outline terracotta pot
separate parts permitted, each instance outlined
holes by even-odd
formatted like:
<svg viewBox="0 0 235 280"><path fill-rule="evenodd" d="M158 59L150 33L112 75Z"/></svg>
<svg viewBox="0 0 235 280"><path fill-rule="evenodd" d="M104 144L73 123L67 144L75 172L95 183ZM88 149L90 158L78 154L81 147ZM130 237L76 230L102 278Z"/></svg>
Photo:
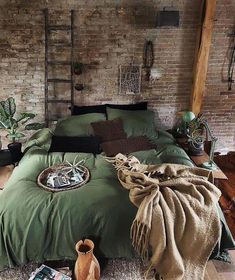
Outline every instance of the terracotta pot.
<svg viewBox="0 0 235 280"><path fill-rule="evenodd" d="M75 278L77 280L96 280L100 279L100 267L98 262L96 258L93 253L94 245L94 244L91 240L87 239L78 241L75 247L78 254L78 257L76 261L74 270Z"/></svg>

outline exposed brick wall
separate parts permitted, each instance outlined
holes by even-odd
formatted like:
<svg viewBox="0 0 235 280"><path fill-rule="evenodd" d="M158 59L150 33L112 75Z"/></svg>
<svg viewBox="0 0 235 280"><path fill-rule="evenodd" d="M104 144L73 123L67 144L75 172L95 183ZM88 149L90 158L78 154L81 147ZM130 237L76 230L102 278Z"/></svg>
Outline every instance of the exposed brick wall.
<svg viewBox="0 0 235 280"><path fill-rule="evenodd" d="M83 74L75 77L75 82L82 83L86 86L82 92L76 92L76 103L85 105L110 102L117 103L125 103L143 100L149 100L149 108L156 112L156 125L160 128L171 128L176 120L176 112L187 109L189 105L192 80L192 72L199 12L199 0L187 0L171 1L164 0L126 1L97 0L89 1L73 0L41 1L6 0L0 2L0 93L1 99L11 96L16 98L18 109L36 112L38 120L43 120L44 114L44 20L42 9L48 6L51 23L68 23L70 9L75 9L75 59L87 65ZM235 150L235 134L235 85L233 92L227 94L227 84L222 82L222 72L225 80L228 62L227 55L230 39L226 36L233 31L235 8L235 2L231 0L218 0L216 19L210 56L203 111L215 133L219 138L217 150ZM132 63L141 64L143 60L143 47L146 39L153 41L155 56L154 68L161 68L163 73L161 78L153 82L146 82L143 75L141 94L136 96L118 96L118 73L119 65ZM156 13L164 7L172 7L180 11L180 28L171 27L155 28ZM58 71L51 70L51 74L65 76L68 72L64 67ZM64 50L56 49L60 54L60 59L67 59L69 54ZM68 89L64 88L60 90L60 96L68 94ZM62 33L52 35L56 40ZM65 31L62 37L70 36Z"/></svg>
<svg viewBox="0 0 235 280"><path fill-rule="evenodd" d="M228 37L228 34L235 32L235 1L231 0L226 0L222 1L217 1L216 20L214 24L214 28L210 53L208 71L206 85L206 94L204 98L204 102L203 111L208 119L208 121L213 129L214 133L218 138L217 149L223 152L230 150L235 150L235 83L232 88L232 91L228 91L227 79L228 65L231 51L231 47L235 44L235 38Z"/></svg>

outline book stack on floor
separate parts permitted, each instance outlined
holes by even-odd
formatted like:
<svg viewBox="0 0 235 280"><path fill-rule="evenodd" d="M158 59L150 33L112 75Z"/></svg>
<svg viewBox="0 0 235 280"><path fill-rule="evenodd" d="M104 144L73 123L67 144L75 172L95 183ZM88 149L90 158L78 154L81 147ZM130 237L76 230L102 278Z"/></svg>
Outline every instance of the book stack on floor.
<svg viewBox="0 0 235 280"><path fill-rule="evenodd" d="M30 280L70 280L73 279L69 276L71 276L71 272L68 267L62 268L58 271L50 267L45 265L42 265L32 273L29 279Z"/></svg>

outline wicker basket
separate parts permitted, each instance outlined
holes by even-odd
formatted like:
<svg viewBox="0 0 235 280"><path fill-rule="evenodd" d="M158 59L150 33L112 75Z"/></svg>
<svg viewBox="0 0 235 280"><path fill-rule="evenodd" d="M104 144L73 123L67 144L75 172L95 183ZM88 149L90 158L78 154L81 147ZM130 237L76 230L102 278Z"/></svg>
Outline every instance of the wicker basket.
<svg viewBox="0 0 235 280"><path fill-rule="evenodd" d="M57 164L59 165L52 166L45 169L38 175L37 180L38 185L43 188L47 190L52 192L56 192L74 189L80 187L86 183L87 183L90 177L90 173L88 169L84 166L82 165L78 165L79 168L84 171L83 179L85 179L80 183L76 184L72 184L69 186L57 188L47 186L46 182L47 180L48 174L53 172L57 172L57 171L66 167L71 167L67 164Z"/></svg>

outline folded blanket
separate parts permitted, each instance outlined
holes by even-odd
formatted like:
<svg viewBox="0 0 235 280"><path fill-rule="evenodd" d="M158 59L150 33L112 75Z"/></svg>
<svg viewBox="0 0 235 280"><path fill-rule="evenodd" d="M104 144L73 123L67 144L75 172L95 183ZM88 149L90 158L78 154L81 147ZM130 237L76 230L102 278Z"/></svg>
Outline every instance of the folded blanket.
<svg viewBox="0 0 235 280"><path fill-rule="evenodd" d="M220 236L220 224L215 205L221 194L219 190L211 182L211 172L200 168L174 164L150 165L143 165L133 156L128 158L119 154L111 160L118 170L118 177L123 187L130 191L129 197L132 203L139 208L131 229L131 236L134 247L143 259L149 260L148 271L154 271L164 279L181 280L181 279L194 280L204 279L204 274L207 261Z"/></svg>

